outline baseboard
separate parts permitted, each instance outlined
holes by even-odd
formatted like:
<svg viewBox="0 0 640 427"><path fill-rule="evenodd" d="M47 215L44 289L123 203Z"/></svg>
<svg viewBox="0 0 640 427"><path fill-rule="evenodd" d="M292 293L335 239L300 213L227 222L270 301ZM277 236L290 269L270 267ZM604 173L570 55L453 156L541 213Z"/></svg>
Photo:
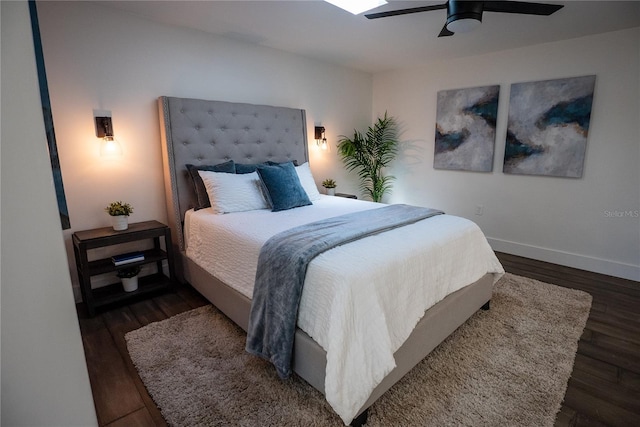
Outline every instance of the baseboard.
<svg viewBox="0 0 640 427"><path fill-rule="evenodd" d="M640 266L636 265L621 263L614 261L540 247L493 238L488 237L487 239L491 246L495 251L566 266L607 275L636 281L640 281Z"/></svg>

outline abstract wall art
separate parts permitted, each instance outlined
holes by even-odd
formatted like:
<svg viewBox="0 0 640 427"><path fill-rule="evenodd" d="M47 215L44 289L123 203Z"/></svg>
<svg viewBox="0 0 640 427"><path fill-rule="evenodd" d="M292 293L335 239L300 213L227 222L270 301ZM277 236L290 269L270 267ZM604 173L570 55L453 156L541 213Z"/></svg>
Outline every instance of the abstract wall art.
<svg viewBox="0 0 640 427"><path fill-rule="evenodd" d="M595 76L589 76L513 84L511 87L503 172L510 174L537 175L578 178L582 177L595 83Z"/></svg>
<svg viewBox="0 0 640 427"><path fill-rule="evenodd" d="M499 93L500 86L490 86L439 91L437 95L437 107L435 141L434 168L439 169L460 170L482 172L491 172L493 168L493 161Z"/></svg>

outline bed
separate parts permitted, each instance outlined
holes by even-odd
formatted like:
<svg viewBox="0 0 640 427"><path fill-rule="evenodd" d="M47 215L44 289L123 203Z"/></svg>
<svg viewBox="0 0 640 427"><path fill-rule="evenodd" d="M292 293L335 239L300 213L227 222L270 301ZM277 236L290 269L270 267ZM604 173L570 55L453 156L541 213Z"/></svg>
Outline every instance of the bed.
<svg viewBox="0 0 640 427"><path fill-rule="evenodd" d="M193 210L199 203L186 165L219 165L227 163L248 164L295 162L297 172L308 170L308 147L305 110L290 108L160 96L158 100L161 130L165 184L169 224L174 237L178 279L189 283L233 321L247 331L251 306L251 286L243 288L255 273L255 260L260 245L272 235L283 229L282 220L272 221L269 209L218 215L212 212L212 208ZM334 350L328 355L323 347L331 347L314 327L313 318L302 314L304 310L312 311L318 294L305 298L305 293L312 293L306 281L300 308L300 318L309 318L295 330L292 365L293 371L326 396L330 404L346 424L358 425L366 422L367 408L458 327L480 308L488 308L493 285L504 271L481 235L476 247L458 243L453 246L458 253L447 267L435 268L438 282L444 279L443 288L451 287L436 304L423 311L405 333L393 347L391 365L383 368L384 375L378 375L358 399L351 397L353 381L337 382L334 378ZM347 212L374 209L380 206L369 202L314 195L312 205L293 209L280 216L293 225L307 221L297 217L298 213L323 211L316 219ZM443 235L449 229L465 228L481 234L474 224L461 218L441 215L392 232L409 233L398 240L408 239L413 226L423 227L427 221L432 221L430 233ZM241 217L240 223L274 224L269 232L266 225L251 233L240 233L231 229L203 238L210 222L230 221ZM319 257L309 265L307 281L325 287L322 263L328 261ZM452 282L463 280L458 272L465 269L480 253L483 264L470 274L464 283L448 284L449 276L456 277ZM350 268L344 264L342 276L356 278L374 269L361 266ZM234 254L226 265L233 268L216 266L217 259L228 253ZM336 256L334 248L321 256L348 258L348 252ZM434 256L446 245L443 241L432 246ZM207 261L200 255L209 251L218 254ZM360 241L345 245L347 252L352 245L368 245ZM212 230L221 230L218 223ZM444 258L436 265L444 265ZM398 320L404 316L390 316Z"/></svg>

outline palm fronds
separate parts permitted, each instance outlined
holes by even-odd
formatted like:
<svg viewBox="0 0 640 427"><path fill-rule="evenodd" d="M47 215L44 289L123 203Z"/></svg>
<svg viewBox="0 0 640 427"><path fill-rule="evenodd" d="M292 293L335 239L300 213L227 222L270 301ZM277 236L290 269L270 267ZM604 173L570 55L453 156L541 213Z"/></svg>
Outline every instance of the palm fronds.
<svg viewBox="0 0 640 427"><path fill-rule="evenodd" d="M348 171L356 171L360 179L362 192L376 202L380 201L385 193L391 190L394 176L383 176L383 168L387 167L396 157L398 150L398 132L396 123L393 117L389 117L385 111L384 117L377 120L373 127L369 127L365 136L356 129L352 139L341 135L337 148Z"/></svg>

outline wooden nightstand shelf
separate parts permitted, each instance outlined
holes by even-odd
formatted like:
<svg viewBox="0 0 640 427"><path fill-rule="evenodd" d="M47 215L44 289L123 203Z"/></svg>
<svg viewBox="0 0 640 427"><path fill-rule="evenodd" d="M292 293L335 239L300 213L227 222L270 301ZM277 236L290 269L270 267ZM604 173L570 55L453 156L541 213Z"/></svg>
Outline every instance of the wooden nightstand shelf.
<svg viewBox="0 0 640 427"><path fill-rule="evenodd" d="M95 315L96 308L165 289L171 288L174 284L174 264L170 228L156 220L130 224L128 229L123 231L115 231L110 227L74 232L73 241L76 263L82 296L90 316ZM110 257L89 261L88 250L153 238L153 249L144 250L144 260L123 265L115 266ZM96 289L91 289L91 276L113 272L128 267L138 266L155 263L158 271L151 275L140 277L138 289L131 292L125 292L120 282ZM166 259L168 264L169 276L163 275L162 262ZM162 250L160 242L163 237L166 250Z"/></svg>
<svg viewBox="0 0 640 427"><path fill-rule="evenodd" d="M335 196L340 197L355 199L357 199L357 196L352 194L342 193L335 193Z"/></svg>

